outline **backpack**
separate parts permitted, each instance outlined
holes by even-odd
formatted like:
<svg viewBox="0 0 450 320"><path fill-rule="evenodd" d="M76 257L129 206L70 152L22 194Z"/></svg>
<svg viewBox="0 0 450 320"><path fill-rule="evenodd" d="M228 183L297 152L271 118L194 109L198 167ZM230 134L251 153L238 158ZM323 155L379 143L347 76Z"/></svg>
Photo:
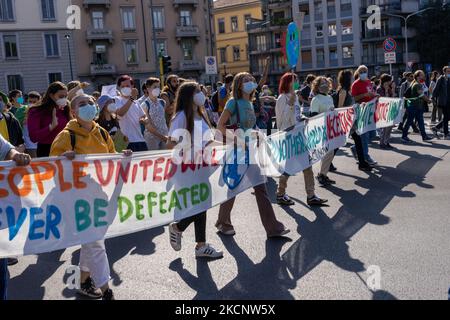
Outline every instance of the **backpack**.
<svg viewBox="0 0 450 320"><path fill-rule="evenodd" d="M69 134L70 134L70 138L72 149L72 151L75 151L76 139L76 135L74 131L70 130L68 130ZM98 127L99 130L103 138L106 143L108 142L108 138L107 133L105 130L100 127Z"/></svg>
<svg viewBox="0 0 450 320"><path fill-rule="evenodd" d="M212 104L212 111L214 112L218 112L219 108L219 90L216 90L213 95L211 100Z"/></svg>

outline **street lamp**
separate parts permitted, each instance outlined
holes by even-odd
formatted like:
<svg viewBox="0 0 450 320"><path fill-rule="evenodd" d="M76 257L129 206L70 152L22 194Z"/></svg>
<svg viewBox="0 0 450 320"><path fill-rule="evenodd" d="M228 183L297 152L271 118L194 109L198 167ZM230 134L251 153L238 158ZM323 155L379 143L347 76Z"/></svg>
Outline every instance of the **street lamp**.
<svg viewBox="0 0 450 320"><path fill-rule="evenodd" d="M404 29L405 35L405 59L407 70L408 68L408 34L407 23L410 18L414 16L424 12L431 9L435 9L431 7L430 7L428 8L427 8L420 10L405 17L401 15L392 14L388 13L384 13L384 15L389 16L400 18L404 20L405 25Z"/></svg>
<svg viewBox="0 0 450 320"><path fill-rule="evenodd" d="M68 34L67 33L64 37L67 39L67 43L69 56L69 60L71 76L71 80L74 80L73 70L72 63L71 51L70 44L70 35Z"/></svg>

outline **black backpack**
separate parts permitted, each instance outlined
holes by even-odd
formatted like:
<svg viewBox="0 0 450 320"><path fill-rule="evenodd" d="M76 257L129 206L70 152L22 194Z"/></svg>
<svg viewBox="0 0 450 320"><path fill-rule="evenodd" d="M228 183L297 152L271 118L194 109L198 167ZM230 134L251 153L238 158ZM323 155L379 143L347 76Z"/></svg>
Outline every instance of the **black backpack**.
<svg viewBox="0 0 450 320"><path fill-rule="evenodd" d="M219 90L217 90L213 95L211 100L212 106L212 111L214 112L218 112L219 108Z"/></svg>
<svg viewBox="0 0 450 320"><path fill-rule="evenodd" d="M72 151L75 151L76 139L76 135L74 131L70 130L68 130L68 131L70 135L71 145L72 147ZM106 143L108 142L108 138L107 133L105 130L100 127L98 127L99 130L103 138Z"/></svg>

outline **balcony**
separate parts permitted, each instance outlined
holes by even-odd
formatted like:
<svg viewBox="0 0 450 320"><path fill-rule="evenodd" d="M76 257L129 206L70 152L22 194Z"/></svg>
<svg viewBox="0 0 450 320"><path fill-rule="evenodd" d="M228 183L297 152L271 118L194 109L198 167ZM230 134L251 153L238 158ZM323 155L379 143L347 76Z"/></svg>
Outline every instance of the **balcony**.
<svg viewBox="0 0 450 320"><path fill-rule="evenodd" d="M286 8L290 7L292 5L291 2L292 1L284 0L269 0L268 6L269 10Z"/></svg>
<svg viewBox="0 0 450 320"><path fill-rule="evenodd" d="M375 29L376 30L366 30L362 40L367 42L368 41L377 41L383 39L387 37L398 37L396 38L402 37L402 29L400 28L389 28L389 29L382 30L384 29L379 30Z"/></svg>
<svg viewBox="0 0 450 320"><path fill-rule="evenodd" d="M381 13L401 13L402 11L402 5L400 1L392 1L391 3L378 5ZM371 15L367 13L367 9L370 5L374 5L374 1L366 1L366 3L363 2L361 6L360 11L361 16L368 16Z"/></svg>
<svg viewBox="0 0 450 320"><path fill-rule="evenodd" d="M92 28L87 30L86 35L86 39L90 45L92 41L99 40L106 40L110 42L111 44L113 41L113 33L111 29L94 29Z"/></svg>
<svg viewBox="0 0 450 320"><path fill-rule="evenodd" d="M197 0L173 0L173 5L176 9L177 8L181 5L191 5L195 8L197 8L199 1Z"/></svg>
<svg viewBox="0 0 450 320"><path fill-rule="evenodd" d="M90 69L91 76L92 75L96 76L101 75L115 75L116 73L116 66L111 64L91 64Z"/></svg>
<svg viewBox="0 0 450 320"><path fill-rule="evenodd" d="M83 7L87 9L90 6L105 6L106 8L110 8L111 6L111 0L83 0Z"/></svg>
<svg viewBox="0 0 450 320"><path fill-rule="evenodd" d="M179 41L182 38L197 38L198 41L200 38L200 34L199 27L197 26L177 26L176 29L176 37Z"/></svg>
<svg viewBox="0 0 450 320"><path fill-rule="evenodd" d="M203 66L201 62L197 60L183 60L179 62L179 70L182 71L197 71L203 69Z"/></svg>

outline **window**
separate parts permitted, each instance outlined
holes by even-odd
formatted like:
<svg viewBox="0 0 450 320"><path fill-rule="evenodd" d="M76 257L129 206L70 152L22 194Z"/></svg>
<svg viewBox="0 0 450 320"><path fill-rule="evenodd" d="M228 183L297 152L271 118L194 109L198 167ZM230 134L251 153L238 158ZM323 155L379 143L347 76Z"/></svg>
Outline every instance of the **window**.
<svg viewBox="0 0 450 320"><path fill-rule="evenodd" d="M106 45L96 45L95 47L95 51L93 54L93 63L97 65L100 65L107 64L106 49Z"/></svg>
<svg viewBox="0 0 450 320"><path fill-rule="evenodd" d="M161 30L165 29L164 10L164 8L154 8L152 18L153 16L153 28L157 30Z"/></svg>
<svg viewBox="0 0 450 320"><path fill-rule="evenodd" d="M62 73L58 72L59 73L50 73L48 74L48 78L49 84L59 81L60 82L62 82Z"/></svg>
<svg viewBox="0 0 450 320"><path fill-rule="evenodd" d="M335 0L327 0L327 12L330 13L335 13Z"/></svg>
<svg viewBox="0 0 450 320"><path fill-rule="evenodd" d="M16 59L18 58L18 54L17 37L14 35L4 35L3 38L4 45L5 51L5 58L8 59Z"/></svg>
<svg viewBox="0 0 450 320"><path fill-rule="evenodd" d="M352 46L344 46L343 49L343 56L344 60L346 58L351 58L353 57L352 48L353 50Z"/></svg>
<svg viewBox="0 0 450 320"><path fill-rule="evenodd" d="M103 29L104 27L103 12L101 11L93 11L92 14L92 18L93 28L96 29Z"/></svg>
<svg viewBox="0 0 450 320"><path fill-rule="evenodd" d="M14 90L18 90L23 91L23 85L22 76L20 75L9 75L7 76L8 90L10 91Z"/></svg>
<svg viewBox="0 0 450 320"><path fill-rule="evenodd" d="M325 59L324 58L324 50L322 49L318 49L317 52L317 62L319 63L323 63Z"/></svg>
<svg viewBox="0 0 450 320"><path fill-rule="evenodd" d="M41 0L42 18L45 21L51 21L56 20L55 9L54 0Z"/></svg>
<svg viewBox="0 0 450 320"><path fill-rule="evenodd" d="M346 22L342 22L342 33L343 35L347 34L351 34L353 33L352 28L352 21L344 21Z"/></svg>
<svg viewBox="0 0 450 320"><path fill-rule="evenodd" d="M258 73L262 73L264 69L265 65L265 58L263 57L258 57L257 62L257 68L256 72Z"/></svg>
<svg viewBox="0 0 450 320"><path fill-rule="evenodd" d="M166 40L157 40L156 42L157 54L161 54L166 55L168 54L167 49L167 47Z"/></svg>
<svg viewBox="0 0 450 320"><path fill-rule="evenodd" d="M130 7L131 8L123 8L121 9L122 13L122 22L123 30L130 31L130 30L134 30L136 29L135 18L135 9Z"/></svg>
<svg viewBox="0 0 450 320"><path fill-rule="evenodd" d="M180 13L180 20L181 26L190 26L192 25L192 21L191 12L186 10L181 10Z"/></svg>
<svg viewBox="0 0 450 320"><path fill-rule="evenodd" d="M193 42L190 40L183 40L181 45L183 54L183 60L193 60Z"/></svg>
<svg viewBox="0 0 450 320"><path fill-rule="evenodd" d="M220 18L219 20L218 18L218 25L219 33L221 34L225 33L225 22L224 18Z"/></svg>
<svg viewBox="0 0 450 320"><path fill-rule="evenodd" d="M251 19L252 19L250 14L244 16L245 24L245 30L248 31L248 27L251 23Z"/></svg>
<svg viewBox="0 0 450 320"><path fill-rule="evenodd" d="M323 26L321 25L316 25L316 38L322 38L323 36Z"/></svg>
<svg viewBox="0 0 450 320"><path fill-rule="evenodd" d="M302 41L303 40L310 40L311 38L310 26L304 26L303 32L300 33Z"/></svg>
<svg viewBox="0 0 450 320"><path fill-rule="evenodd" d="M308 63L308 64L312 63L312 55L311 51L302 51L301 54L301 59L302 63Z"/></svg>
<svg viewBox="0 0 450 320"><path fill-rule="evenodd" d="M13 21L15 20L13 8L13 0L0 0L0 21Z"/></svg>
<svg viewBox="0 0 450 320"><path fill-rule="evenodd" d="M305 14L305 18L307 15L308 17L310 13L309 10L309 4L302 4L300 5L299 6L299 12L304 12Z"/></svg>
<svg viewBox="0 0 450 320"><path fill-rule="evenodd" d="M137 40L126 40L124 41L125 53L125 59L127 64L136 64L139 62L138 61Z"/></svg>
<svg viewBox="0 0 450 320"><path fill-rule="evenodd" d="M329 55L330 61L336 60L338 59L337 48L335 47L331 47L329 50Z"/></svg>
<svg viewBox="0 0 450 320"><path fill-rule="evenodd" d="M322 3L321 1L319 2L314 2L314 11L316 16L320 16L320 20L322 17L323 12L322 9Z"/></svg>
<svg viewBox="0 0 450 320"><path fill-rule="evenodd" d="M45 34L45 42L46 56L49 57L57 57L61 54L59 54L58 35L56 34Z"/></svg>
<svg viewBox="0 0 450 320"><path fill-rule="evenodd" d="M221 63L225 63L227 62L226 53L226 48L219 48L219 54Z"/></svg>
<svg viewBox="0 0 450 320"><path fill-rule="evenodd" d="M240 47L238 46L234 46L233 49L233 60L236 61L240 61Z"/></svg>
<svg viewBox="0 0 450 320"><path fill-rule="evenodd" d="M328 25L328 36L336 36L336 24L334 23L332 23Z"/></svg>
<svg viewBox="0 0 450 320"><path fill-rule="evenodd" d="M231 17L231 28L232 32L237 32L238 30L238 17L234 16L235 17Z"/></svg>
<svg viewBox="0 0 450 320"><path fill-rule="evenodd" d="M265 35L258 35L256 38L257 51L265 51L267 50L267 46L266 37Z"/></svg>
<svg viewBox="0 0 450 320"><path fill-rule="evenodd" d="M342 12L347 12L350 16L351 14L352 8L351 4L351 0L341 0L341 15L342 17Z"/></svg>

